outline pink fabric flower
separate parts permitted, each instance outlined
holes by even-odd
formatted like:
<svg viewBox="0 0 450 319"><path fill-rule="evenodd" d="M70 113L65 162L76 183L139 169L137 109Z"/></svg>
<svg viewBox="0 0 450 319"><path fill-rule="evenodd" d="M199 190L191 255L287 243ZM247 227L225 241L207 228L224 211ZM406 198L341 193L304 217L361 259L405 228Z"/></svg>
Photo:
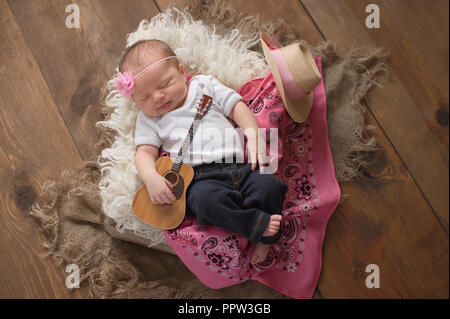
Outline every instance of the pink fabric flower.
<svg viewBox="0 0 450 319"><path fill-rule="evenodd" d="M133 77L131 72L123 72L125 73L118 72L118 73L115 79L115 83L116 87L121 95L127 98L129 98L133 92L134 90L134 82Z"/></svg>

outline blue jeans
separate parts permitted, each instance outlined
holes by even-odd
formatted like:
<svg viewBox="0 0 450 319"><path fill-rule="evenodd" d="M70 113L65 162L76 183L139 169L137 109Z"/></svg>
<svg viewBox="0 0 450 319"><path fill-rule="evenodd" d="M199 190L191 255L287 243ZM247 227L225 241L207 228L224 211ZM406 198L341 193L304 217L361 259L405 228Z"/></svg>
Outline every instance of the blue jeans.
<svg viewBox="0 0 450 319"><path fill-rule="evenodd" d="M251 163L214 163L204 164L194 167L194 178L187 190L187 206L197 219L200 224L211 224L232 232L239 233L253 242L261 242L265 244L272 244L279 241L281 230L275 236L267 237L262 236L269 222L270 214L281 214L283 202L288 188L284 182L271 174L261 174L258 168L253 171L251 169Z"/></svg>

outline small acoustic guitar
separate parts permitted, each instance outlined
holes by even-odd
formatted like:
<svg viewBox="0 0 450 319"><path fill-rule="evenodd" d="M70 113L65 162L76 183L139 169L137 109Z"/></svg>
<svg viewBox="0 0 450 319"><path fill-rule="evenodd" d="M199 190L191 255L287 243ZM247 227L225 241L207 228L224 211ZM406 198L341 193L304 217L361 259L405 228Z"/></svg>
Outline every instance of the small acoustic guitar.
<svg viewBox="0 0 450 319"><path fill-rule="evenodd" d="M186 191L194 176L194 171L192 167L183 163L183 159L201 119L209 109L213 99L207 95L203 95L198 104L197 108L197 112L188 134L174 162L170 157L161 157L156 161L155 166L157 172L171 183L176 200L171 204L154 204L149 197L147 188L145 184L137 191L133 199L132 208L134 215L143 222L161 229L172 229L178 227L184 219L186 208Z"/></svg>

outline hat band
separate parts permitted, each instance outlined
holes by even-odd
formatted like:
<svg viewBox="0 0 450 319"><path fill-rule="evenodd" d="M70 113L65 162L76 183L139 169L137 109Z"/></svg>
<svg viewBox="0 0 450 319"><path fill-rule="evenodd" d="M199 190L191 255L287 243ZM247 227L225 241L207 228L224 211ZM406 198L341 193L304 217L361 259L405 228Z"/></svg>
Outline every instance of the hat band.
<svg viewBox="0 0 450 319"><path fill-rule="evenodd" d="M301 99L307 96L310 93L305 93L297 84L294 79L284 58L280 49L275 49L270 51L272 54L274 60L277 65L280 75L283 86L290 98L295 99Z"/></svg>

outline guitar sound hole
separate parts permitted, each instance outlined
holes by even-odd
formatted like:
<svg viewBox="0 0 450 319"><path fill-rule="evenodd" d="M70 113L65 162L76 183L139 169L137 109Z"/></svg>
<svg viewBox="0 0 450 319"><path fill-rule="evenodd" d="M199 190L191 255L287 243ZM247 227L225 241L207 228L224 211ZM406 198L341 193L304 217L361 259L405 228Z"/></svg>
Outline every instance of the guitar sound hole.
<svg viewBox="0 0 450 319"><path fill-rule="evenodd" d="M176 185L178 182L178 176L177 174L172 172L168 172L164 177L172 184L170 185Z"/></svg>
<svg viewBox="0 0 450 319"><path fill-rule="evenodd" d="M175 173L171 171L169 171L162 175L171 183L171 184L173 188L173 193L177 199L181 198L183 194L184 190L184 180L182 176Z"/></svg>

